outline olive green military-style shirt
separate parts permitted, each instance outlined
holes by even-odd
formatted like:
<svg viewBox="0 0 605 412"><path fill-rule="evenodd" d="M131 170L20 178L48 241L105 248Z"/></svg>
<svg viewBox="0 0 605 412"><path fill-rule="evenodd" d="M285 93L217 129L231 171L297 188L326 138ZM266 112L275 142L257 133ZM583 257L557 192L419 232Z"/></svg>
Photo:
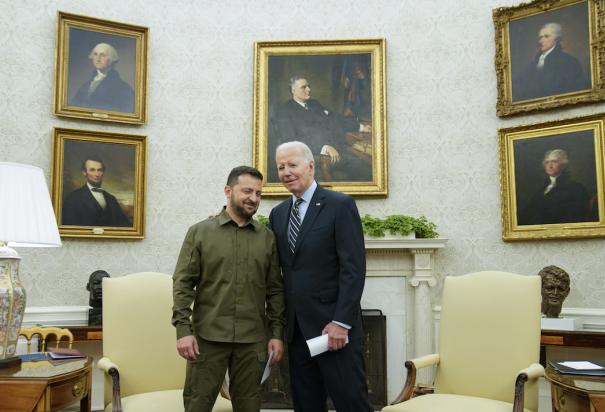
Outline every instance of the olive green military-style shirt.
<svg viewBox="0 0 605 412"><path fill-rule="evenodd" d="M172 324L176 327L177 339L193 334L210 341L245 343L260 342L266 338L264 319L268 319L270 337L282 339L285 322L285 308L283 286L274 234L269 229L252 219L240 228L224 209L219 215L195 224L189 229L182 246L173 278L173 311Z"/></svg>

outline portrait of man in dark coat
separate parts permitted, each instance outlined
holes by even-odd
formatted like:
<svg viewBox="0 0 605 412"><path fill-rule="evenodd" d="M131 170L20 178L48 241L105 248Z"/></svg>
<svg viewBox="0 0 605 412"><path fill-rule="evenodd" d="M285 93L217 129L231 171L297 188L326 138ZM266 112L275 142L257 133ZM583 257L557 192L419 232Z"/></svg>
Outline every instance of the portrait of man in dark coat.
<svg viewBox="0 0 605 412"><path fill-rule="evenodd" d="M86 157L83 162L81 168L81 173L84 177L86 181L83 186L69 193L64 199L61 216L61 224L66 225L87 226L104 227L102 226L117 227L128 227L133 225L124 212L116 197L101 187L106 169L105 164L101 158L97 156L92 155Z"/></svg>
<svg viewBox="0 0 605 412"><path fill-rule="evenodd" d="M371 124L363 123L356 116L345 116L324 106L317 100L312 98L310 83L305 76L295 75L289 78L288 84L291 94L291 98L282 104L277 110L273 127L277 134L276 145L289 141L301 141L309 146L324 173L322 177L326 180L355 181L367 181L372 179L371 164L351 153L346 137L347 132L367 133L371 132ZM326 179L328 173L330 177Z"/></svg>
<svg viewBox="0 0 605 412"><path fill-rule="evenodd" d="M111 45L107 43L98 43L91 51L88 57L94 69L91 73L87 81L79 87L76 93L69 98L68 104L74 106L122 112L134 112L134 93L132 87L121 78L115 66L120 60L117 50Z"/></svg>
<svg viewBox="0 0 605 412"><path fill-rule="evenodd" d="M533 59L517 76L513 77L512 86L512 100L517 101L533 99L590 89L591 85L590 78L585 73L577 58L565 51L561 43L563 32L562 27L559 23L551 22L542 26L538 34L538 51Z"/></svg>
<svg viewBox="0 0 605 412"><path fill-rule="evenodd" d="M518 215L518 225L527 225L586 222L589 218L589 196L585 186L574 180L567 168L569 161L567 153L561 149L554 149L546 152L542 163L547 176L541 185Z"/></svg>

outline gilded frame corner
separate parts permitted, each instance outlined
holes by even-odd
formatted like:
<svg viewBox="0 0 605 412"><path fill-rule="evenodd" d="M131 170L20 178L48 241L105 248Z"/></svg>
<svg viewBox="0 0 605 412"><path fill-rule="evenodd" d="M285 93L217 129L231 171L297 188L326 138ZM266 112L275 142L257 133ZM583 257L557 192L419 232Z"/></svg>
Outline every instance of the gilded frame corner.
<svg viewBox="0 0 605 412"><path fill-rule="evenodd" d="M578 104L583 104L605 100L605 28L602 23L605 19L605 0L536 0L516 6L493 9L493 19L495 31L495 67L497 78L497 96L496 111L498 116L503 117L523 113L545 110ZM576 56L570 59L576 59L585 78L583 84L562 84L539 88L536 81L530 83L529 66L538 61L535 49L538 32L545 22L566 22L573 33L572 40L566 43L566 27L562 23L563 35L563 51L568 52L565 45L574 42ZM586 13L577 13L575 9L585 6ZM532 60L527 56L531 52L536 60Z"/></svg>
<svg viewBox="0 0 605 412"><path fill-rule="evenodd" d="M327 156L321 157L322 165L318 161L320 155L315 150L316 170L322 171L322 176L315 175L318 182L325 187L352 195L388 196L387 159L386 93L386 50L385 39L356 39L352 40L291 41L276 41L256 42L254 52L253 147L253 164L267 177L263 183L263 194L269 196L282 196L288 193L276 177L273 156L273 150L279 141L298 140L308 143L304 138L297 137L285 139L282 134L273 136L269 130L274 130L273 113L293 98L287 86L287 79L295 73L283 67L298 68L297 74L310 78L311 88L320 91L310 96L325 105L324 113L328 116L336 113L342 120L351 115L360 120L361 108L352 115L334 107L342 84L335 73L343 73L339 79L346 78L347 67L351 68L354 63L346 63L355 59L366 60L366 75L358 75L364 82L366 101L371 100L371 107L365 106L365 116L369 116L372 132L345 132L342 140L347 154L355 158L350 165L359 162L365 170L365 177L348 178L348 174L353 168L345 169L340 179L332 176L325 160ZM279 73L275 67L282 67ZM314 88L313 84L323 86ZM333 77L329 80L328 73Z"/></svg>
<svg viewBox="0 0 605 412"><path fill-rule="evenodd" d="M84 16L59 11L57 16L58 24L56 50L53 107L55 115L68 117L102 121L135 124L145 124L147 119L147 91L148 45L149 29L145 27ZM90 55L94 47L100 43L110 44L117 51L119 59L113 72L95 88L91 87L93 83L94 69Z"/></svg>
<svg viewBox="0 0 605 412"><path fill-rule="evenodd" d="M588 116L500 129L499 134L501 202L502 210L502 236L504 241L590 238L605 237L604 157L605 153L605 113ZM563 169L552 183L544 162L549 151L561 148L568 157L569 165Z"/></svg>
<svg viewBox="0 0 605 412"><path fill-rule="evenodd" d="M61 237L92 238L114 238L143 239L145 234L146 148L146 136L129 134L59 128L53 128L52 148L51 196ZM81 170L86 158L91 156L103 163L102 188L106 191L102 195L106 198L106 207L115 205L121 209L122 215L127 217L127 223L108 224L107 226L94 224L88 214L80 213L76 216L71 215L69 224L64 224L65 216L65 201L77 204L78 210L100 208L84 185L88 179ZM120 217L112 217L112 222L117 222ZM68 196L73 195L73 199L68 200Z"/></svg>

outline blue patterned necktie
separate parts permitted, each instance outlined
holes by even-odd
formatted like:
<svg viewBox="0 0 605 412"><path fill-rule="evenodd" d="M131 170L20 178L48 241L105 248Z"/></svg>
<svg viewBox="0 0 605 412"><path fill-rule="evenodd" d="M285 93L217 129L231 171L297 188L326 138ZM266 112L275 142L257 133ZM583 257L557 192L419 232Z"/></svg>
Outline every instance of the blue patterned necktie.
<svg viewBox="0 0 605 412"><path fill-rule="evenodd" d="M299 208L300 204L304 201L302 198L297 198L292 208L289 222L288 241L289 247L291 252L294 253L297 238L300 231L301 221L299 212Z"/></svg>

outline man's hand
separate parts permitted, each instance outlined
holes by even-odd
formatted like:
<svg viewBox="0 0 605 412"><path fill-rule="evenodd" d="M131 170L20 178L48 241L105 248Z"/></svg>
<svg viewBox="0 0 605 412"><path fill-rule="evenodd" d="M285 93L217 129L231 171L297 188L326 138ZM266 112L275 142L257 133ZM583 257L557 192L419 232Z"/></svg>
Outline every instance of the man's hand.
<svg viewBox="0 0 605 412"><path fill-rule="evenodd" d="M177 351L179 355L187 360L191 360L192 361L197 359L197 357L200 353L198 344L196 339L193 335L188 335L177 340Z"/></svg>
<svg viewBox="0 0 605 412"><path fill-rule="evenodd" d="M348 334L348 330L332 322L328 323L322 331L322 334L328 334L328 347L329 351L336 351L342 349L346 345L346 341Z"/></svg>
<svg viewBox="0 0 605 412"><path fill-rule="evenodd" d="M284 347L283 341L279 339L274 339L269 340L267 348L268 352L269 353L273 352L273 357L271 361L271 365L275 364L281 361L282 357L283 357Z"/></svg>
<svg viewBox="0 0 605 412"><path fill-rule="evenodd" d="M329 145L324 145L326 153L330 158L330 164L334 164L340 161L340 156L338 151L333 147Z"/></svg>

